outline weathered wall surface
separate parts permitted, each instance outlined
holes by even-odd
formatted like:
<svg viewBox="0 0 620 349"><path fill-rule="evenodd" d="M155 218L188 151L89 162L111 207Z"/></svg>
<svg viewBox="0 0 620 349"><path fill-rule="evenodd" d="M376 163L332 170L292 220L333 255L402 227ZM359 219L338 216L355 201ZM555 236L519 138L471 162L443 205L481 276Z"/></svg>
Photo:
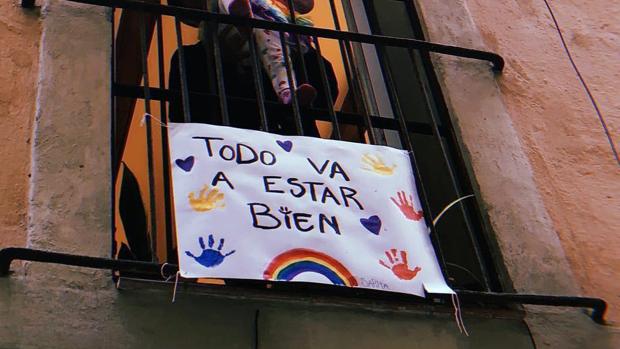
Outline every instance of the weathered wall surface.
<svg viewBox="0 0 620 349"><path fill-rule="evenodd" d="M205 347L252 348L255 333L254 311L262 310L258 326L259 346L265 348L391 348L414 347L461 348L493 348L501 345L513 348L531 348L532 344L527 329L517 313L511 320L466 315L470 330L477 336L466 337L458 333L448 308L437 314L399 309L367 311L356 307L328 307L302 303L236 300L190 295L181 290L176 304L170 304L170 292L156 292L145 289L116 291L108 272L29 262L9 277L0 280L0 348L135 348ZM33 151L28 237L28 245L32 247L92 256L110 255L111 209L110 146L110 71L109 58L111 53L110 14L105 9L53 0L44 3L40 69Z"/></svg>
<svg viewBox="0 0 620 349"><path fill-rule="evenodd" d="M0 348L78 348L208 346L249 348L254 340L254 309L261 309L258 331L261 348L388 348L417 347L458 348L532 347L531 339L521 320L466 316L471 338L460 335L448 314L406 311L369 311L357 308L324 307L311 304L230 300L180 293L177 303L169 304L170 294L145 290L116 291L107 272L32 263L20 268L9 278L0 279ZM28 232L29 246L84 255L109 256L111 214L109 143L109 61L111 44L109 14L101 8L73 4L58 0L45 0L39 86ZM537 139L524 130L517 116L535 118L537 112L517 113L531 97L531 105L556 106L548 100L565 95L559 92L550 97L528 96L525 87L537 88L537 81L521 82L511 61L497 89L496 80L485 64L459 59L443 59L439 67L440 77L445 80L447 99L461 131L479 187L477 193L483 200L506 265L506 270L518 290L548 293L573 292L574 281L563 251L567 250L573 266L574 258L559 223L550 198L558 200L574 195L564 185L552 190L541 184L541 173L554 180L572 173L540 171L540 160L552 168L569 162L549 152L548 146L572 160L593 161L590 156L581 159L567 150L581 149L574 144L594 131L594 126L586 123L576 130L568 130L564 123L554 128L553 119L542 109L545 120L537 120ZM528 307L528 324L538 347L613 347L620 334L612 328L596 325L580 312L551 311ZM423 11L432 40L481 48L483 43L467 10L466 0L456 0L452 3L424 2ZM582 103L583 114L571 114L571 101L564 101L565 117L575 124L586 119L586 105L574 92L574 104ZM598 178L599 172L614 173L605 161L600 143L588 148L602 163L589 175ZM595 213L587 195L574 202L565 201L565 209L581 203L585 216ZM521 84L520 98L511 102L506 86L510 78ZM514 37L515 42L499 45L497 50L509 59L521 52L507 51L523 39ZM570 133L573 137L551 146L558 128ZM497 36L509 36L509 19L494 24L505 30L493 29ZM538 66L535 53L527 51L531 70ZM549 67L545 67L547 83L557 78ZM498 15L481 10L476 16L487 15L486 22ZM583 194L592 193L582 186L593 181L576 182ZM485 34L482 17L475 17L481 32ZM568 83L559 89L567 94L574 88ZM552 196L556 191L568 196ZM557 73L569 76L566 69ZM568 164L558 168L569 171ZM544 51L552 45L537 48Z"/></svg>
<svg viewBox="0 0 620 349"><path fill-rule="evenodd" d="M38 70L40 27L38 10L23 10L17 0L0 1L0 63L0 132L2 143L0 150L0 213L0 246L24 246L26 239L26 226L29 165L31 149L30 145L35 106L36 83Z"/></svg>
<svg viewBox="0 0 620 349"><path fill-rule="evenodd" d="M502 95L534 171L534 177L552 221L583 294L603 298L611 304L609 319L617 324L620 320L620 283L617 278L620 261L620 168L614 158L610 146L595 112L569 61L547 8L542 0L498 1L467 0L468 6L488 49L502 55L507 61L506 69L498 80ZM620 54L620 5L614 1L590 1L568 0L550 2L574 58L599 105L615 142L620 146Z"/></svg>
<svg viewBox="0 0 620 349"><path fill-rule="evenodd" d="M601 264L605 273L611 273L612 267L606 270L606 266L613 263L618 246L612 241L603 250L608 256L595 255L617 230L611 217L617 217L617 204L605 189L617 188L619 181L613 179L618 170L595 115L585 113L587 105L576 79L567 62L561 70L555 64L561 65L563 50L551 42L552 29L547 21L536 28L537 18L532 14L533 2L501 1L493 4L484 1L456 0L448 3L417 0L417 4L422 13L428 36L432 41L499 52L508 62L503 74L498 76L491 75L488 64L469 60L436 55L437 70L452 117L476 182L476 191L483 205L487 223L492 229L498 255L515 290L524 293L555 294L571 294L580 292L582 273L575 265L575 253L589 253L593 255L591 265ZM561 308L528 306L526 319L536 346L542 348L616 348L620 342L620 331L617 327L597 325L585 317L583 311ZM619 292L609 290L618 286L611 275L605 279L608 289L590 288L588 293L613 300ZM582 222L584 229L569 238L559 229L558 214L568 222ZM605 221L596 226L603 232L591 240L592 230L585 227L601 220ZM551 173L539 166L565 170ZM595 247L588 252L576 252L589 246ZM598 53L607 57L617 50ZM572 110L580 105L583 112ZM525 125L537 131L524 130ZM491 40L489 33L500 39ZM576 175L584 177L575 182Z"/></svg>

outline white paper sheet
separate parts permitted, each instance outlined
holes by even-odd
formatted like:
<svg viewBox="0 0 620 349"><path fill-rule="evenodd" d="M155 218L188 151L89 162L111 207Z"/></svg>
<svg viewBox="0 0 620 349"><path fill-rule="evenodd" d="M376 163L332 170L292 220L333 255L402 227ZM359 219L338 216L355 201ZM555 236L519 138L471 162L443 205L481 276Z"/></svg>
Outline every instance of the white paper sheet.
<svg viewBox="0 0 620 349"><path fill-rule="evenodd" d="M444 280L427 232L407 152L387 147L295 136L283 136L262 132L203 124L171 124L169 130L175 216L181 276L188 278L204 277L312 282L407 293L423 296L425 286L437 293L453 293Z"/></svg>

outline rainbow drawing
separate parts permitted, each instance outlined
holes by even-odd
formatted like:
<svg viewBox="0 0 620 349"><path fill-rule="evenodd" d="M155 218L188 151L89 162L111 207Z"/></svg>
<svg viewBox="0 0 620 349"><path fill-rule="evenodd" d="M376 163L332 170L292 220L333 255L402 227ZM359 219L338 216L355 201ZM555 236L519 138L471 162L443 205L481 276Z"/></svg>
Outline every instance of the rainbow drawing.
<svg viewBox="0 0 620 349"><path fill-rule="evenodd" d="M286 281L290 281L300 274L306 272L311 272L320 274L326 277L335 285L354 287L358 285L357 281L347 268L342 265L339 261L323 253L308 249L299 248L286 251L275 257L268 266L264 272L263 278L267 280Z"/></svg>

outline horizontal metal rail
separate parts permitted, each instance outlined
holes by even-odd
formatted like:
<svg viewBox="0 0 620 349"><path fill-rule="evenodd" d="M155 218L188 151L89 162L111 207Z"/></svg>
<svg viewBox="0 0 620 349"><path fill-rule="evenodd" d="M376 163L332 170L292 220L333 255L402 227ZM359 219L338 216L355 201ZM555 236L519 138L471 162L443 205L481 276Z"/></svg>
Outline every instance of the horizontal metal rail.
<svg viewBox="0 0 620 349"><path fill-rule="evenodd" d="M177 265L167 264L163 266L156 263L130 260L121 260L106 258L85 256L54 252L25 248L18 248L12 247L0 249L0 278L9 274L11 261L20 260L67 265L99 269L106 269L133 272L140 272L152 274L159 274L163 272L166 275L174 274L178 269Z"/></svg>
<svg viewBox="0 0 620 349"><path fill-rule="evenodd" d="M174 275L178 270L178 266L173 264L158 264L158 263L84 256L25 248L11 248L0 249L0 277L5 277L9 275L11 262L15 260L20 260L59 264L92 268L116 270L124 272L144 272L155 274ZM584 297L524 294L482 292L457 290L459 297L466 302L478 302L484 304L524 304L550 306L575 307L591 308L592 312L590 316L595 323L604 324L604 319L608 304L603 299Z"/></svg>
<svg viewBox="0 0 620 349"><path fill-rule="evenodd" d="M134 86L119 84L113 84L113 95L117 97L145 98L144 88L138 86ZM368 115L372 121L372 125L378 128L390 130L398 130L398 121L394 119L373 115ZM305 112L302 118L312 120L331 121L330 117L326 109L312 108L302 108ZM336 111L340 123L344 124L363 126L363 121L358 114ZM406 121L408 129L413 133L428 135L432 135L432 129L430 125L420 122L410 121ZM151 100L164 101L170 101L172 96L176 91L152 88L149 88ZM217 101L218 96L214 94L194 92L187 93L193 98L199 98ZM244 103L248 104L255 103L254 99L228 95L227 99L231 103ZM267 100L263 103L273 109L284 110L288 107L280 103ZM442 136L446 136L447 130L443 127L439 127L439 132Z"/></svg>
<svg viewBox="0 0 620 349"><path fill-rule="evenodd" d="M290 24L233 16L195 9L130 0L68 0L73 2L132 10L156 14L175 16L185 19L202 20L219 23L288 32L311 36L377 45L399 47L460 57L487 61L492 63L492 67L495 72L502 72L504 65L504 59L496 53L448 45L433 43L422 40L376 35L372 35ZM24 0L22 4L29 2Z"/></svg>

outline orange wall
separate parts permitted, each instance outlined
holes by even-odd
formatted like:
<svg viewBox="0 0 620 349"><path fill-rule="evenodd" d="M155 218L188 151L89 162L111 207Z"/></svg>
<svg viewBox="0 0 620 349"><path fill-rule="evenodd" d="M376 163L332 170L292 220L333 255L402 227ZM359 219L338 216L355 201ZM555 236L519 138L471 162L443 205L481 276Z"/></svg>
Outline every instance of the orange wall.
<svg viewBox="0 0 620 349"><path fill-rule="evenodd" d="M26 10L19 7L17 1L0 1L0 67L0 119L2 123L0 135L3 145L0 149L0 158L2 162L0 169L0 232L0 246L24 246L26 241L27 205L30 156L31 152L30 143L35 110L36 86L38 67L40 27L38 10Z"/></svg>
<svg viewBox="0 0 620 349"><path fill-rule="evenodd" d="M603 298L611 304L610 319L617 323L620 319L620 283L618 279L620 268L620 167L613 157L610 146L595 112L569 61L545 4L541 1L496 1L468 0L469 8L489 49L502 55L508 63L499 81L503 96L533 167L537 184L568 258L584 294ZM620 6L611 6L611 1L550 1L575 60L598 102L617 146L620 145L620 33Z"/></svg>
<svg viewBox="0 0 620 349"><path fill-rule="evenodd" d="M134 112L127 143L123 156L123 160L138 178L145 207L149 211L148 177L146 141L146 126L141 124L145 109L143 101L138 101ZM157 171L155 196L157 205L157 227L158 231L157 250L157 255L163 259L165 255L165 232L163 179L161 175L162 163L161 137L159 124L155 120L152 126L153 136L155 167ZM322 53L333 65L339 84L339 96L335 106L340 106L348 90L343 62L340 53L338 41L321 39ZM176 49L176 38L174 28L174 20L169 17L163 17L164 49L164 66L166 85L170 66L170 58ZM310 14L317 27L334 28L329 2L324 1L316 2L315 8ZM159 82L156 40L152 40L149 52L149 80L151 87L158 87ZM192 44L198 41L198 30L189 26L183 25L182 28L184 45ZM124 241L124 232L120 217L116 213L117 240ZM331 125L327 122L318 122L321 132L326 138L331 133ZM152 102L151 107L153 116L161 120L159 102ZM120 11L115 12L117 26L120 18ZM120 179L116 183L116 190L119 194L120 186ZM340 18L344 29L344 19ZM342 8L338 9L342 14Z"/></svg>

